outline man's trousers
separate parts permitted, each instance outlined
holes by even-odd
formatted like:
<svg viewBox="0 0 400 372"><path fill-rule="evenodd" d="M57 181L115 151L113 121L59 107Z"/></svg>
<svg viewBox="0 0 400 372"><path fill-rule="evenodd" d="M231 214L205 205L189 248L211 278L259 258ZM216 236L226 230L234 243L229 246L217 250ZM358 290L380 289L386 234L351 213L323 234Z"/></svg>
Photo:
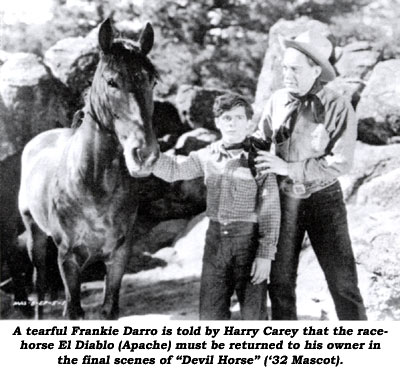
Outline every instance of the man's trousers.
<svg viewBox="0 0 400 372"><path fill-rule="evenodd" d="M271 269L271 281L269 289L272 311L272 319L281 320L293 320L297 319L295 290L300 252L305 235L307 233L320 265L325 275L335 306L338 318L342 320L366 320L366 314L362 298L359 289L355 262L348 230L347 215L342 192L339 182L314 193L307 199L296 199L281 193L281 211L282 215L280 235L277 253Z"/></svg>

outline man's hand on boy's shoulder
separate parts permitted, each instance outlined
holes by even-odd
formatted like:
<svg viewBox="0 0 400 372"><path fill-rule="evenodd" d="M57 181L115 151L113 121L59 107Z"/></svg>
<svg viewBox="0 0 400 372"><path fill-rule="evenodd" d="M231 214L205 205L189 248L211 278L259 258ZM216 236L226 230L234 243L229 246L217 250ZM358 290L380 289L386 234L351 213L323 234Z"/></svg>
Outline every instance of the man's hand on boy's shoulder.
<svg viewBox="0 0 400 372"><path fill-rule="evenodd" d="M256 168L260 175L264 175L270 173L274 173L278 175L287 176L289 171L288 168L288 163L279 157L271 153L264 151L259 151L255 161L256 161Z"/></svg>
<svg viewBox="0 0 400 372"><path fill-rule="evenodd" d="M253 263L251 271L251 278L252 276L251 283L255 285L259 284L265 280L269 280L270 273L271 269L271 259L260 257L256 257Z"/></svg>

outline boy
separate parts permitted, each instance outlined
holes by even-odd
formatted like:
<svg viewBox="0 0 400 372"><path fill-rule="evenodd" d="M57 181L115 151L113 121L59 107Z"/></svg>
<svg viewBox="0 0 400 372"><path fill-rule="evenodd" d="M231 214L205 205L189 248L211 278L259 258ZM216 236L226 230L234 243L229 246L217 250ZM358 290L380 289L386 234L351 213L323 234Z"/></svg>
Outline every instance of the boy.
<svg viewBox="0 0 400 372"><path fill-rule="evenodd" d="M253 177L250 167L249 154L246 150L246 137L249 133L253 112L249 103L240 95L228 93L218 97L213 106L216 126L222 134L222 138L218 145L210 146L191 153L186 157L173 157L162 153L153 170L154 175L169 182L192 179L204 176L207 192L207 215L210 221L206 236L201 279L200 298L200 319L215 320L230 319L230 298L235 290L239 301L242 320L259 320L266 319L266 287L271 265L275 255L280 222L280 210L279 195L275 175L271 174L265 177Z"/></svg>

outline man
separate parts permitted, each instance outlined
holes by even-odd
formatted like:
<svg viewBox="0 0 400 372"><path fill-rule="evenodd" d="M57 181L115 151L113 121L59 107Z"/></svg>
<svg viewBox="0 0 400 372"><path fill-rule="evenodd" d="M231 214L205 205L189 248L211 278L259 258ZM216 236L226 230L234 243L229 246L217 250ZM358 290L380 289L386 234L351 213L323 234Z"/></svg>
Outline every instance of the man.
<svg viewBox="0 0 400 372"><path fill-rule="evenodd" d="M207 215L210 221L206 236L201 279L200 300L200 319L216 320L229 319L231 298L235 290L239 301L242 319L251 320L261 320L266 318L265 298L271 263L275 255L280 223L280 213L279 194L275 175L270 175L256 179L252 174L251 157L248 152L249 140L245 140L251 126L252 108L244 98L235 94L226 94L217 98L213 107L216 126L221 132L222 139L218 146L209 146L198 151L191 152L188 157L173 157L162 153L153 170L155 175L169 182L198 178L203 176L207 187Z"/></svg>
<svg viewBox="0 0 400 372"><path fill-rule="evenodd" d="M276 150L276 155L264 152L260 152L256 160L258 169L264 174L274 173L279 175L278 179L281 197L282 220L277 254L271 272L270 292L273 319L297 319L295 289L300 250L306 231L326 278L330 292L333 298L338 318L342 320L359 320L366 319L365 309L359 289L354 257L349 236L346 211L341 188L337 177L349 171L352 164L357 132L355 114L349 102L322 85L335 78L335 72L328 59L333 47L327 38L307 31L293 40L285 39L281 41L285 50L282 64L285 88L274 93L266 105L260 124L261 132L267 137L272 137Z"/></svg>

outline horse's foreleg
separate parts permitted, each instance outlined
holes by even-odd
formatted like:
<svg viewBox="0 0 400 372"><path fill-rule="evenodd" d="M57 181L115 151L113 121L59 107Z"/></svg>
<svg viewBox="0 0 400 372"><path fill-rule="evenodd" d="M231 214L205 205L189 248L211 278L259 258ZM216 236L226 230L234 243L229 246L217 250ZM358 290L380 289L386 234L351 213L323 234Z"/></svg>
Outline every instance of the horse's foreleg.
<svg viewBox="0 0 400 372"><path fill-rule="evenodd" d="M119 295L121 282L125 269L126 262L128 257L128 247L124 245L116 249L113 253L110 259L105 262L107 271L106 274L105 283L104 300L100 314L102 319L118 319L119 313Z"/></svg>
<svg viewBox="0 0 400 372"><path fill-rule="evenodd" d="M66 304L64 316L67 316L70 320L83 319L84 317L84 312L81 306L80 299L80 287L81 283L80 276L80 267L75 259L74 255L72 254L63 255L59 253L58 262L61 275L64 284L66 300ZM59 249L60 252L67 250Z"/></svg>
<svg viewBox="0 0 400 372"><path fill-rule="evenodd" d="M46 265L47 243L47 236L39 227L33 219L28 210L27 212L22 214L27 233L27 248L35 270L35 285L37 294L36 315L40 320L43 316L43 299L44 301L47 286L46 279Z"/></svg>

